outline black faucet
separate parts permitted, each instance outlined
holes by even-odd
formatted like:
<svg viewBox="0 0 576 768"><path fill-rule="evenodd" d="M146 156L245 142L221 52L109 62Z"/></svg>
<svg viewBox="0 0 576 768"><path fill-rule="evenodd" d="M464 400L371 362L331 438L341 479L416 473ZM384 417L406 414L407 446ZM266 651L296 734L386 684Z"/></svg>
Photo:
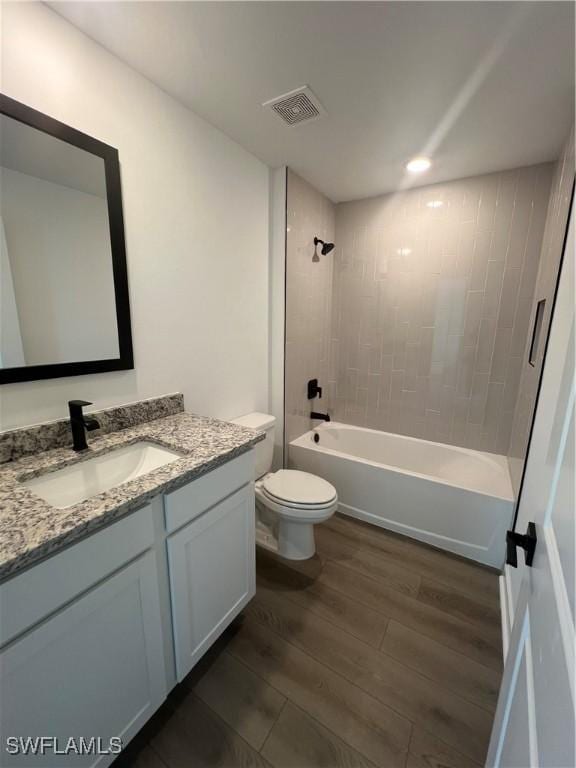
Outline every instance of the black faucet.
<svg viewBox="0 0 576 768"><path fill-rule="evenodd" d="M326 414L312 411L310 414L310 418L313 419L317 419L322 420L328 422L331 420L329 415L327 412Z"/></svg>
<svg viewBox="0 0 576 768"><path fill-rule="evenodd" d="M92 431L99 428L100 424L95 418L84 416L82 408L93 404L89 402L81 400L72 400L68 402L70 418L70 423L73 440L73 451L81 451L87 449L86 431Z"/></svg>

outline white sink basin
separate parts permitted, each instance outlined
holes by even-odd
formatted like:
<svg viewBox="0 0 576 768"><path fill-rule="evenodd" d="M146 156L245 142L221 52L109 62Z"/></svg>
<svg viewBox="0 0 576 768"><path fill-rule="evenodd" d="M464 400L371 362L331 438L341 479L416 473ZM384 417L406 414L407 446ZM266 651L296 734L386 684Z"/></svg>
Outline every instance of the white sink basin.
<svg viewBox="0 0 576 768"><path fill-rule="evenodd" d="M181 458L180 454L150 442L142 441L78 463L22 482L28 488L55 508L66 508L139 477Z"/></svg>

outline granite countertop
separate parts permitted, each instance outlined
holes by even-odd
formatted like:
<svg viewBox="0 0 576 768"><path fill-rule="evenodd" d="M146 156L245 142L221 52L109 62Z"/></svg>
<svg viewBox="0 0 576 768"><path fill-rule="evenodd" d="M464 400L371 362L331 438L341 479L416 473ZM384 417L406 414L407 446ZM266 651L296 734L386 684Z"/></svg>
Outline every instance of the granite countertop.
<svg viewBox="0 0 576 768"><path fill-rule="evenodd" d="M156 495L170 491L206 473L249 449L264 437L263 433L230 423L186 413L179 413L91 439L88 435L89 445L88 451L76 453L70 448L59 448L32 455L0 465L0 582L30 565L136 509ZM53 507L25 487L21 481L55 470L142 440L149 441L181 453L182 457L167 465L80 503L61 509Z"/></svg>

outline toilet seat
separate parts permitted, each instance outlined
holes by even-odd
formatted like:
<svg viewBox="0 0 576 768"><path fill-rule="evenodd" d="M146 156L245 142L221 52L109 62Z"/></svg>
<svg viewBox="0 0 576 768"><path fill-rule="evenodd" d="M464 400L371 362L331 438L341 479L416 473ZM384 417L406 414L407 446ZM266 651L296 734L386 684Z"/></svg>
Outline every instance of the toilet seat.
<svg viewBox="0 0 576 768"><path fill-rule="evenodd" d="M338 499L336 490L330 483L312 474L295 470L280 470L266 476L256 483L256 498L268 509L278 514L280 519L295 523L312 525L323 522L333 515L337 508Z"/></svg>
<svg viewBox="0 0 576 768"><path fill-rule="evenodd" d="M261 490L261 495L272 504L287 510L301 510L303 516L308 512L311 514L317 511L322 511L330 508L335 504L336 499L324 504L301 504L291 503L273 496L267 492L263 487Z"/></svg>
<svg viewBox="0 0 576 768"><path fill-rule="evenodd" d="M261 504L266 509L276 514L280 521L292 521L295 523L312 525L323 522L333 515L337 508L338 504L337 496L331 503L321 506L316 506L295 505L291 506L286 503L272 497L265 491L260 483L256 484L255 492L257 504Z"/></svg>
<svg viewBox="0 0 576 768"><path fill-rule="evenodd" d="M336 490L329 482L315 475L303 471L282 469L265 477L262 482L262 490L270 500L287 507L294 509L308 509L312 510L323 509L332 505L337 498Z"/></svg>

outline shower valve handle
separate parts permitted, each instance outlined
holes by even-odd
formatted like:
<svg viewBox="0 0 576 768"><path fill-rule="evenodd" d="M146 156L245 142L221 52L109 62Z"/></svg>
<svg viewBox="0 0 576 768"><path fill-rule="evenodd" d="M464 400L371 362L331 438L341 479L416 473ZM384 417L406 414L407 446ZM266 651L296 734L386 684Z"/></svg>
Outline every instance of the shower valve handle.
<svg viewBox="0 0 576 768"><path fill-rule="evenodd" d="M308 381L307 388L307 396L309 400L313 399L317 396L322 399L322 387L318 386L318 379L316 378Z"/></svg>

